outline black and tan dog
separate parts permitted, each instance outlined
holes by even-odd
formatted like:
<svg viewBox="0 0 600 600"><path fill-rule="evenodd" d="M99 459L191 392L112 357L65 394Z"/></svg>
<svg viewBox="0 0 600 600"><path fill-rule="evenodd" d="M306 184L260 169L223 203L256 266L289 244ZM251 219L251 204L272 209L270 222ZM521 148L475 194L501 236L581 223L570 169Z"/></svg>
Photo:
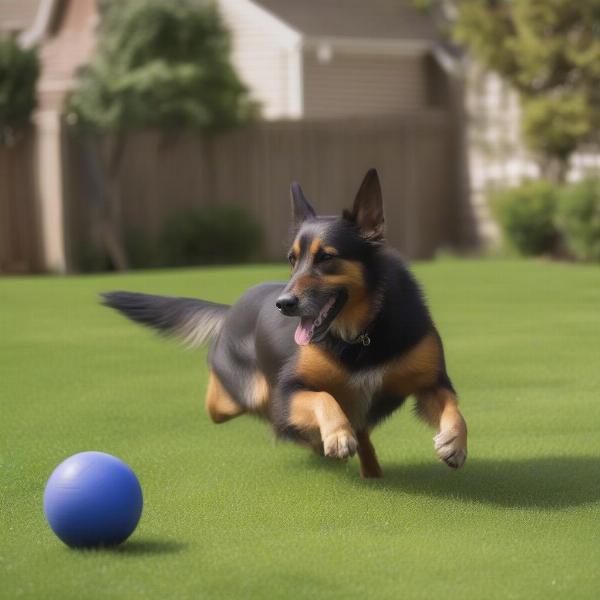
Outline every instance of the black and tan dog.
<svg viewBox="0 0 600 600"><path fill-rule="evenodd" d="M191 299L163 297L124 292L105 293L104 302L134 320L197 345L210 340L210 373L205 405L212 420L218 424L244 413L257 413L268 419L280 436L306 443L325 455L344 459L359 452L362 477L380 477L382 472L368 434L372 428L403 404L408 395L415 395L417 413L438 430L433 442L439 457L454 469L463 465L467 451L467 426L457 407L457 397L446 370L442 344L418 286L398 254L384 244L382 198L377 172L369 170L355 198L353 209L338 217L318 217L296 183L291 187L295 237L288 256L293 269L288 283L265 283L250 289L232 306Z"/></svg>

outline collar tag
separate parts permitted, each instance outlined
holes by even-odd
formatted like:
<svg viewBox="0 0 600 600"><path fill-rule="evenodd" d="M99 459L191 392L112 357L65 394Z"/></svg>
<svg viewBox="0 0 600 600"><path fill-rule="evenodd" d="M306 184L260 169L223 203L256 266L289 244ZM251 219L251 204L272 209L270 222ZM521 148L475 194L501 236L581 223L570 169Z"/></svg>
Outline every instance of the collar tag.
<svg viewBox="0 0 600 600"><path fill-rule="evenodd" d="M360 343L365 347L369 346L371 344L371 340L368 334L366 333L362 333L358 338L358 342Z"/></svg>

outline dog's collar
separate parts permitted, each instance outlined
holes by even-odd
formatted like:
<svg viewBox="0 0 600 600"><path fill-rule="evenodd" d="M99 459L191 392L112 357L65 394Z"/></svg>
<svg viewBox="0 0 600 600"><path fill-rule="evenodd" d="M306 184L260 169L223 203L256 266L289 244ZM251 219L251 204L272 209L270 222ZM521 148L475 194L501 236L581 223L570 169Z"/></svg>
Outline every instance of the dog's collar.
<svg viewBox="0 0 600 600"><path fill-rule="evenodd" d="M370 346L372 342L369 332L373 327L383 300L383 294L380 287L375 295L375 300L373 308L373 312L375 316L368 324L366 328L352 340L343 340L350 345L361 345L365 348Z"/></svg>
<svg viewBox="0 0 600 600"><path fill-rule="evenodd" d="M352 340L346 342L349 344L360 344L364 347L368 347L371 343L371 339L368 333L368 331L365 331Z"/></svg>

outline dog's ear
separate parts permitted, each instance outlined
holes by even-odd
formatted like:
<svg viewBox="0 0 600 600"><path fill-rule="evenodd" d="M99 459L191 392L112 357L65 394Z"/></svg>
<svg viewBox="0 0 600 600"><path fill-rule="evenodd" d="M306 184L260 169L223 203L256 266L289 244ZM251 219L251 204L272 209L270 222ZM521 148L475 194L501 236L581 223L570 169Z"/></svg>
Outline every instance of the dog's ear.
<svg viewBox="0 0 600 600"><path fill-rule="evenodd" d="M358 228L363 236L372 241L379 241L383 239L384 231L384 220L382 196L380 183L377 171L374 169L370 169L365 176L355 198L352 211L344 211L344 217L355 224Z"/></svg>
<svg viewBox="0 0 600 600"><path fill-rule="evenodd" d="M292 213L294 224L297 227L305 220L309 218L314 218L316 215L315 211L305 197L303 192L300 186L297 182L293 182L290 189L291 197Z"/></svg>

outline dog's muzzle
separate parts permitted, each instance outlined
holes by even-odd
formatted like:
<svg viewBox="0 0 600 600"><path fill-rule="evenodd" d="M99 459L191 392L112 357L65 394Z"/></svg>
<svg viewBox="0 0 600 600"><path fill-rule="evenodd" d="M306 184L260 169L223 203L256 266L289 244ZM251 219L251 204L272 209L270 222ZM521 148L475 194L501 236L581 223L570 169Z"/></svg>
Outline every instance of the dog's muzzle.
<svg viewBox="0 0 600 600"><path fill-rule="evenodd" d="M287 316L294 316L298 315L299 303L299 298L292 294L287 293L281 295L276 302L276 306L280 311L283 314Z"/></svg>

